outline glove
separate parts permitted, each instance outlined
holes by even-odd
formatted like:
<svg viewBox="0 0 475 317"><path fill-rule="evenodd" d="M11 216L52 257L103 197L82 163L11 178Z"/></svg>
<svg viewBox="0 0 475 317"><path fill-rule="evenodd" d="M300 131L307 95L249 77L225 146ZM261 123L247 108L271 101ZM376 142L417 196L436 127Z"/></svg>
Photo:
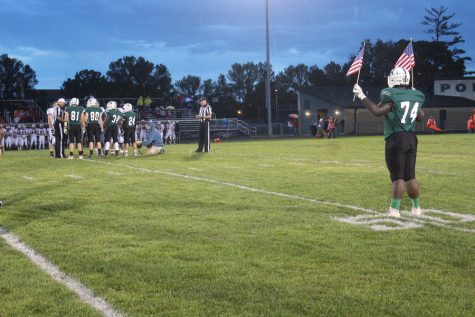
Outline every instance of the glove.
<svg viewBox="0 0 475 317"><path fill-rule="evenodd" d="M68 128L66 127L65 126L63 131L66 136L68 133Z"/></svg>
<svg viewBox="0 0 475 317"><path fill-rule="evenodd" d="M361 100L363 100L366 96L363 92L362 88L357 84L355 84L353 88L353 92L355 96L356 96Z"/></svg>
<svg viewBox="0 0 475 317"><path fill-rule="evenodd" d="M50 129L51 135L51 136L55 136L55 130L54 129Z"/></svg>

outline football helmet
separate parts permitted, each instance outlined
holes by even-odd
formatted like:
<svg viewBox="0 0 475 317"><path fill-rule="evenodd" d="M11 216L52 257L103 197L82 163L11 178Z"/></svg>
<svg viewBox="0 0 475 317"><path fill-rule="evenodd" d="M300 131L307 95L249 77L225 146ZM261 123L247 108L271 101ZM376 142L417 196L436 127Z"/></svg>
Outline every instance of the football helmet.
<svg viewBox="0 0 475 317"><path fill-rule="evenodd" d="M79 105L79 101L78 98L73 98L69 101L69 105L72 106L77 106Z"/></svg>
<svg viewBox="0 0 475 317"><path fill-rule="evenodd" d="M86 106L89 107L98 107L99 104L98 103L97 99L93 98L89 98L87 101L87 102Z"/></svg>
<svg viewBox="0 0 475 317"><path fill-rule="evenodd" d="M117 103L114 101L109 101L106 106L106 110L118 109L117 108Z"/></svg>
<svg viewBox="0 0 475 317"><path fill-rule="evenodd" d="M396 68L392 69L388 77L388 85L391 89L392 88L396 86L408 86L410 82L410 75L409 71L402 67L394 67Z"/></svg>
<svg viewBox="0 0 475 317"><path fill-rule="evenodd" d="M132 110L132 104L128 103L124 104L123 108L125 112L133 111Z"/></svg>

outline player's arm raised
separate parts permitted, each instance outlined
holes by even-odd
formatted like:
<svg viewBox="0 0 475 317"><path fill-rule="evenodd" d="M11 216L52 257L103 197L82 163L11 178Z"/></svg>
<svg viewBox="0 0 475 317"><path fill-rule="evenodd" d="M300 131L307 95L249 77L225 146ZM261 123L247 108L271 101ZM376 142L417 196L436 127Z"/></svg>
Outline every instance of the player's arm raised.
<svg viewBox="0 0 475 317"><path fill-rule="evenodd" d="M363 92L362 88L357 84L355 84L353 89L353 93L361 100L363 104L370 112L376 116L380 116L384 115L388 113L392 110L393 106L393 102L389 102L377 104L366 96Z"/></svg>

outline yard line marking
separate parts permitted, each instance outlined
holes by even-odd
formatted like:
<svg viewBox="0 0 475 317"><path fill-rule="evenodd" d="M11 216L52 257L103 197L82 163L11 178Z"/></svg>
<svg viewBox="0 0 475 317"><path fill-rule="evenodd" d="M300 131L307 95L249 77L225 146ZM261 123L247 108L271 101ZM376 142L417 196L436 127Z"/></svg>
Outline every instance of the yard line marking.
<svg viewBox="0 0 475 317"><path fill-rule="evenodd" d="M34 178L29 176L24 176L21 178L32 181L33 179L34 181Z"/></svg>
<svg viewBox="0 0 475 317"><path fill-rule="evenodd" d="M69 177L75 179L83 179L84 177L78 175L70 174L66 174L63 176Z"/></svg>
<svg viewBox="0 0 475 317"><path fill-rule="evenodd" d="M381 212L375 211L371 209L352 205L309 198L306 197L271 191L251 187L234 183L218 181L212 179L173 172L169 171L155 170L133 166L94 160L85 160L85 162L97 163L112 166L131 169L149 173L154 173L183 178L225 186L237 188L248 191L281 197L293 200L297 200L304 201L316 204L324 205L360 211L374 215L384 216ZM475 233L475 229L461 228L451 224L454 222L444 223L444 219L438 217L435 221L431 216L421 217L413 217L409 211L401 211L402 217L399 219L403 219L417 223L430 224L435 226L442 227L464 232ZM475 221L475 216L430 209L424 210L423 208L423 212L429 212L442 214L461 219L464 221L457 221L459 222L468 222ZM342 218L331 218L340 222ZM388 217L384 217L384 219L388 219Z"/></svg>
<svg viewBox="0 0 475 317"><path fill-rule="evenodd" d="M198 171L202 171L205 169L190 167L188 167L188 169Z"/></svg>
<svg viewBox="0 0 475 317"><path fill-rule="evenodd" d="M28 246L24 243L20 241L18 237L1 227L0 228L0 235L6 242L9 246L25 255L32 262L56 281L64 285L77 294L82 301L91 306L107 317L125 317L125 315L117 311L102 298L94 295L93 291L89 289L80 282L74 279L63 272L56 266L50 262L33 249Z"/></svg>

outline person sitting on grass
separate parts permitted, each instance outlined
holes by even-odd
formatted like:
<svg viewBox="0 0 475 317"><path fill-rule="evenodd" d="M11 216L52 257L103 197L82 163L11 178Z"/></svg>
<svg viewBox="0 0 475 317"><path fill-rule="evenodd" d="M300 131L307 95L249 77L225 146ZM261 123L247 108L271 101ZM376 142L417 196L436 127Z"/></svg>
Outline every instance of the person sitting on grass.
<svg viewBox="0 0 475 317"><path fill-rule="evenodd" d="M145 128L148 134L144 141L137 141L137 145L139 148L143 145L147 146L147 150L146 154L149 155L164 154L164 145L161 133L158 132L155 125L152 121L147 121L145 124Z"/></svg>

